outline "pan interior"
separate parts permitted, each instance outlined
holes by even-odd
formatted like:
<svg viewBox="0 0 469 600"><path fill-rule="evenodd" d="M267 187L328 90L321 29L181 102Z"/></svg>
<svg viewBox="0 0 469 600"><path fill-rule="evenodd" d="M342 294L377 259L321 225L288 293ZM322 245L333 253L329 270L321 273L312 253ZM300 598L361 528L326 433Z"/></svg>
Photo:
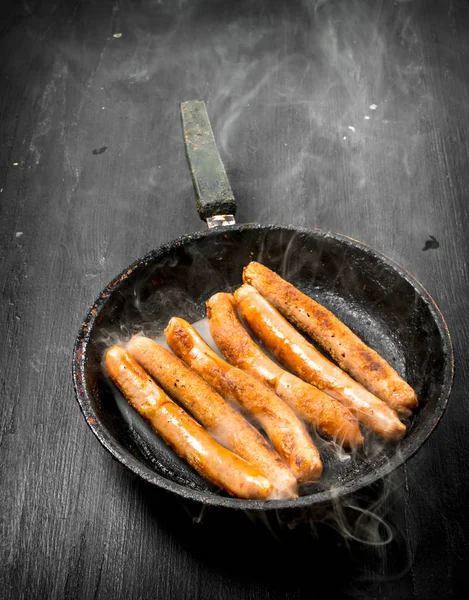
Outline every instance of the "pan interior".
<svg viewBox="0 0 469 600"><path fill-rule="evenodd" d="M105 349L113 343L126 341L131 334L141 331L150 336L158 337L171 317L177 315L194 323L205 316L205 301L217 291L234 291L242 282L242 268L252 260L263 263L331 310L368 344L376 350L416 389L421 405L409 423L407 436L397 445L385 445L368 435L364 450L350 459L339 456L331 445L318 440L325 467L322 482L302 491L308 502L357 487L362 482L371 482L401 463L423 443L443 412L449 390L451 347L440 316L431 299L413 279L386 259L362 245L342 237L314 230L301 230L285 227L252 226L246 225L189 236L152 252L132 265L109 285L91 309L76 347L76 370L81 372L81 384L76 383L81 407L99 438L123 462L147 479L184 495L201 492L207 502L223 502L223 495L208 484L169 449L113 390L103 373L102 359Z"/></svg>

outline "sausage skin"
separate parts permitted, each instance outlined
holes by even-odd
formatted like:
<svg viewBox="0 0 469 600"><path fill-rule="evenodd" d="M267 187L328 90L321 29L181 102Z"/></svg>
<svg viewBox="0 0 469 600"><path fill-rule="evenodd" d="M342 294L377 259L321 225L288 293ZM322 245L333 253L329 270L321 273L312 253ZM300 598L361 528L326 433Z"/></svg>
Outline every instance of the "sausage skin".
<svg viewBox="0 0 469 600"><path fill-rule="evenodd" d="M243 281L251 285L292 323L320 344L339 366L372 393L385 402L403 417L408 417L418 405L417 395L411 386L374 350L368 346L331 312L262 264L255 262L250 262L243 271Z"/></svg>
<svg viewBox="0 0 469 600"><path fill-rule="evenodd" d="M175 452L185 460L204 477L216 485L225 489L230 495L247 499L268 499L273 487L257 468L219 444L197 423L165 394L126 350L119 346L114 346L107 350L105 357L106 370L111 380L126 398L131 406L145 419L149 422L156 431Z"/></svg>
<svg viewBox="0 0 469 600"><path fill-rule="evenodd" d="M238 403L245 411L250 413L266 432L276 450L285 460L297 479L302 482L317 480L322 472L322 464L319 453L309 436L304 426L291 408L266 386L250 375L221 359L205 342L191 325L185 320L173 316L165 330L166 339L171 349L194 370L199 374L223 396Z"/></svg>
<svg viewBox="0 0 469 600"><path fill-rule="evenodd" d="M399 419L396 412L354 380L316 350L287 320L264 298L252 286L245 284L235 292L234 299L242 317L252 330L275 355L278 359L303 380L315 386L329 395L337 399L353 412L361 423L386 439L393 440L401 438L405 433L406 427Z"/></svg>
<svg viewBox="0 0 469 600"><path fill-rule="evenodd" d="M297 480L286 464L267 442L263 436L234 408L227 402L207 383L181 360L157 342L139 334L131 338L126 347L135 360L148 372L163 389L187 409L216 440L255 466L273 485L272 498L297 498Z"/></svg>
<svg viewBox="0 0 469 600"><path fill-rule="evenodd" d="M346 447L357 447L363 443L363 437L360 431L356 417L338 401L283 369L268 357L251 338L239 319L231 294L217 292L206 303L211 335L217 345L228 361L254 376L270 387L306 421L315 427L323 434Z"/></svg>

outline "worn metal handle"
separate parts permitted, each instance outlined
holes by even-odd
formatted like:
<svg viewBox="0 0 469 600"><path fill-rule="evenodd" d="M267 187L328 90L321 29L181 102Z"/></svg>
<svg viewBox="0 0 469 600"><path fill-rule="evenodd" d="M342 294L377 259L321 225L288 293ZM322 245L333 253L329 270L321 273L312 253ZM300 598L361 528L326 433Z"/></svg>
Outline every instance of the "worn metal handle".
<svg viewBox="0 0 469 600"><path fill-rule="evenodd" d="M197 205L198 213L201 219L207 221L208 227L213 227L233 224L236 210L236 202L221 159L215 141L204 101L195 100L181 103L181 114L186 154L193 182Z"/></svg>

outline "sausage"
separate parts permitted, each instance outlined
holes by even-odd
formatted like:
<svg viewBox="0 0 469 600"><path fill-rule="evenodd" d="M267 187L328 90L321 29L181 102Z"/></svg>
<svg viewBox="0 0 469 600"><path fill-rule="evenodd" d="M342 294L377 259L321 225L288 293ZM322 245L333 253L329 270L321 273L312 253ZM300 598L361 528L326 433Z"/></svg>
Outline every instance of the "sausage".
<svg viewBox="0 0 469 600"><path fill-rule="evenodd" d="M207 383L177 357L157 342L141 335L132 337L127 345L127 349L138 363L148 372L163 389L187 409L215 439L235 453L254 465L273 485L272 498L290 498L297 497L297 481L287 465L271 447L260 433L234 408L227 402Z"/></svg>
<svg viewBox="0 0 469 600"><path fill-rule="evenodd" d="M355 447L364 443L356 417L338 401L283 369L273 361L256 345L239 320L233 301L232 295L225 293L217 293L206 302L210 331L213 339L227 360L254 376L270 387L306 421L315 427L323 434L345 447Z"/></svg>
<svg viewBox="0 0 469 600"><path fill-rule="evenodd" d="M214 484L223 488L231 495L241 498L268 499L273 487L257 468L219 444L197 423L165 394L126 350L119 346L114 346L107 350L105 357L106 370L111 380L127 399L129 403L156 431L175 452L184 459L203 476Z"/></svg>
<svg viewBox="0 0 469 600"><path fill-rule="evenodd" d="M224 361L211 349L188 322L182 319L173 317L165 330L166 339L171 349L194 370L199 374L223 396L238 403L245 411L250 413L266 432L276 450L287 463L298 481L312 481L320 477L322 470L322 463L317 449L310 438L304 426L291 408L266 386L250 375Z"/></svg>
<svg viewBox="0 0 469 600"><path fill-rule="evenodd" d="M243 318L252 330L275 355L278 359L303 380L317 387L341 402L355 414L360 422L385 438L391 440L398 439L405 434L406 427L399 419L396 412L354 380L321 354L291 325L282 316L278 311L251 286L245 284L235 292L234 299Z"/></svg>
<svg viewBox="0 0 469 600"><path fill-rule="evenodd" d="M374 350L368 346L331 312L265 266L256 262L251 262L243 271L243 281L251 285L292 323L311 337L334 359L343 370L347 372L373 394L385 402L403 417L408 417L418 405L417 395L411 386L399 376L397 372Z"/></svg>

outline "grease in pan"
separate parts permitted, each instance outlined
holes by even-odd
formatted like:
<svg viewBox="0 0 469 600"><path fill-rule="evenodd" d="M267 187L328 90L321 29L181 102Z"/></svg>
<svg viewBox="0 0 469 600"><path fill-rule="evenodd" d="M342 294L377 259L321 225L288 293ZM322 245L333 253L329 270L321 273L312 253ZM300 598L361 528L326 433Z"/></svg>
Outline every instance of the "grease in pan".
<svg viewBox="0 0 469 600"><path fill-rule="evenodd" d="M266 356L256 345L246 332L236 316L231 296L227 294L217 294L210 299L207 304L209 310L210 324L214 339L228 359L249 371L249 370L262 381L261 388L265 384L270 385L278 393L285 395L285 390L288 389L290 404L295 405L296 398L292 398L292 393L295 393L299 396L309 390L310 396L312 391L320 399L325 398L332 402L333 401L316 388L313 388L308 384L289 373L283 370ZM239 373L239 369L231 368L231 366L223 361L207 346L195 331L195 335L197 339L194 338L192 329L190 325L182 320L177 319L171 321L167 331L168 341L173 340L172 348L192 366L199 369L199 373L209 373L208 382L219 386L219 391L223 392L225 396L233 396L233 390L239 387L244 391L244 395L249 394L250 390L244 390L240 384L237 377L233 378L230 377L226 378L228 374ZM172 379L177 378L178 369L182 364L183 373L186 377L188 384L195 388L204 383L198 376L185 366L175 357L169 352L151 340L150 339L139 336L133 338L128 346L129 350L134 353L135 357L158 381L158 377L168 391L171 391L172 383ZM300 340L294 336L298 335L300 339L302 337L289 325L285 328L285 324L278 320L278 317L272 311L276 312L267 301L259 301L258 293L249 286L242 286L237 292L235 296L240 308L242 315L264 342L269 340L269 336L272 332L265 333L265 321L263 330L263 315L268 315L268 328L272 329L272 323L275 331L275 326L284 328L285 338L289 340L294 339L300 345ZM288 313L289 309L288 302L285 302L285 295L289 296L285 291L285 286L289 286L286 291L295 297L295 293L301 294L301 292L276 275L271 271L258 263L252 263L244 270L244 275L245 281L252 277L252 273L260 273L274 279L273 292L270 289L270 299L273 304L278 304L282 305L282 301L277 298L275 292L275 288L280 282L280 291L283 292L283 302L284 312ZM225 482L219 483L227 492L238 497L255 498L282 498L292 497L296 496L291 487L288 491L280 489L275 485L271 486L273 480L271 475L269 485L271 485L269 492L261 491L250 481L251 486L244 486L240 490L236 491ZM353 433L353 418L347 410L342 407L343 411L338 418L344 420L344 423L352 433L349 433L350 440L343 436L344 446L350 446L359 445L363 441L358 428ZM300 481L318 478L322 469L320 461L316 463L315 471L310 469L310 473L307 477L304 470L296 468L295 462L290 460L290 467ZM199 421L201 420L200 415L202 415L202 423L209 429L215 430L215 424L207 416L209 409L209 404L204 406L204 401L200 401L200 396L197 396L199 416ZM385 437L391 439L401 437L405 431L405 427L403 423L401 428L397 428L398 433L396 433L395 424L393 424L394 429L384 428L378 427L378 432ZM311 376L307 369L306 377L302 368L292 363L290 357L290 362L287 361L288 366L299 374L302 374L305 379L311 381ZM181 346L181 339L174 335L175 326L180 325L182 321L183 326L182 331L187 334ZM218 407L224 406L226 412L226 404L222 398L216 394L206 383L207 387L204 396L210 397L210 391L212 391L218 399ZM344 326L334 315L330 315L334 320L332 330L334 332ZM270 343L270 347L274 350L279 358L285 358L285 352L276 348L275 344ZM207 364L201 368L200 363L200 356L205 355L205 361L212 361L213 364L207 368ZM110 376L129 399L128 393L115 376ZM159 356L153 356L153 368L152 361L148 361L148 353L157 348ZM213 371L222 368L223 376L213 379ZM365 417L363 423L374 428L376 427L369 418ZM172 388L173 396L180 400L188 400L180 395L180 390L175 394ZM194 362L194 356L190 358L190 352L194 345L197 358ZM271 441L277 442L276 449L282 453L282 447L274 437ZM234 422L243 418L230 407L228 414L232 411L239 416L234 418ZM230 446L233 450L233 445L225 435L225 445ZM296 456L291 451L284 454L284 458ZM298 297L304 305L307 296L303 295ZM319 418L315 424L321 431L321 419ZM243 392L234 395L243 401ZM268 477L269 473L261 468L260 473ZM214 481L213 474L205 475L209 480ZM257 313L254 309L254 316L251 314L253 306L257 306ZM194 402L195 395L192 392L192 400L189 400L189 404ZM213 308L219 320L213 318ZM311 423L307 414L302 416ZM262 277L260 284L258 280L258 285L262 290ZM193 466L197 466L193 459L192 462L188 461ZM291 386L290 378L296 384ZM354 413L360 418L360 411ZM322 379L319 386L324 388ZM249 431L251 426L244 422L249 427L245 428ZM191 343L189 348L187 341L189 339ZM334 367L338 372L342 372L337 367ZM401 411L401 414L408 414L408 412ZM274 393L272 396L280 400ZM304 345L308 343L303 339ZM298 464L302 463L301 457ZM249 304L249 310L245 307ZM313 379L317 385L317 379ZM266 295L269 291L268 285ZM319 306L319 310L324 307ZM223 386L219 383L223 381ZM197 386L193 383L197 381ZM299 412L301 415L301 405ZM235 426L239 427L239 422ZM249 458L249 456L244 456L244 458ZM173 342L176 339L178 343ZM395 414L393 410L389 411ZM322 433L328 433L326 430ZM177 453L181 454L181 450ZM249 382L249 375L247 379ZM197 414L197 407L195 411ZM353 347L351 351L353 353Z"/></svg>

